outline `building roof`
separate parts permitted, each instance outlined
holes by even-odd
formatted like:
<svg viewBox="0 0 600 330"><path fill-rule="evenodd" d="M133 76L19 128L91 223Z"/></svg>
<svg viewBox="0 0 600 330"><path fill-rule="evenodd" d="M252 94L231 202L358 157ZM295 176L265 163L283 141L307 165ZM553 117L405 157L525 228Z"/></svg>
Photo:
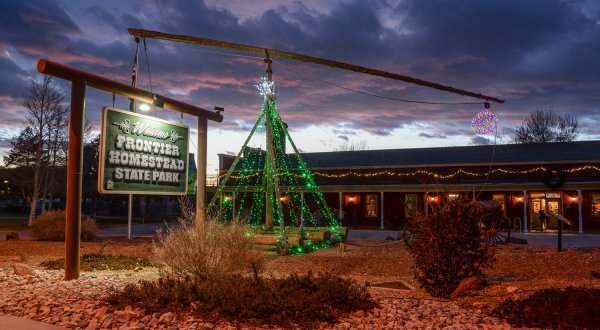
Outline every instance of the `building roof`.
<svg viewBox="0 0 600 330"><path fill-rule="evenodd" d="M424 148L373 150L303 153L301 155L309 168L336 168L406 166L424 166L428 165L489 164L515 163L530 164L556 162L600 162L600 141L577 141L571 142L524 144L488 145Z"/></svg>

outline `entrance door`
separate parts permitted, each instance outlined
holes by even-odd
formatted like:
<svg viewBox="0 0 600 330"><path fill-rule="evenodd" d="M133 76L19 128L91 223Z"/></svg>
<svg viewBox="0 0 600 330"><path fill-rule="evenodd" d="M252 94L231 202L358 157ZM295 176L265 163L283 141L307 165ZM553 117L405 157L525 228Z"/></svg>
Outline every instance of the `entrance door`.
<svg viewBox="0 0 600 330"><path fill-rule="evenodd" d="M531 218L530 229L533 230L540 230L546 229L541 227L540 218L540 210L544 210L546 213L546 200L544 196L540 198L532 198L530 205L530 220Z"/></svg>
<svg viewBox="0 0 600 330"><path fill-rule="evenodd" d="M547 206L546 213L549 214L549 212L553 212L557 214L561 214L560 207L560 199L547 199L547 203L546 201ZM559 221L550 215L546 220L548 228L551 229L557 229L558 227L557 221Z"/></svg>
<svg viewBox="0 0 600 330"><path fill-rule="evenodd" d="M534 230L557 229L557 220L553 217L548 215L550 211L558 214L562 214L560 193L554 192L549 193L532 193L530 198L529 217L531 220L530 225L530 229ZM545 228L542 228L542 224L540 222L540 210L544 210L546 215Z"/></svg>

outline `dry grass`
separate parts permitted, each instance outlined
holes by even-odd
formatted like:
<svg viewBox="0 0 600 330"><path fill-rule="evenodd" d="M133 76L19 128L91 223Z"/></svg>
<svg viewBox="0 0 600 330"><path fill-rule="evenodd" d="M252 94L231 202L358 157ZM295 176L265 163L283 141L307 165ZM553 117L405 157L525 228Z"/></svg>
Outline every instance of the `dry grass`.
<svg viewBox="0 0 600 330"><path fill-rule="evenodd" d="M209 220L202 224L196 222L192 205L186 200L181 200L182 215L178 221L178 225L157 233L157 240L153 247L154 256L160 266L173 276L217 277L226 275L258 272L262 266L263 259L261 254L253 248L251 238L248 234L248 228L241 222L220 223L215 220Z"/></svg>

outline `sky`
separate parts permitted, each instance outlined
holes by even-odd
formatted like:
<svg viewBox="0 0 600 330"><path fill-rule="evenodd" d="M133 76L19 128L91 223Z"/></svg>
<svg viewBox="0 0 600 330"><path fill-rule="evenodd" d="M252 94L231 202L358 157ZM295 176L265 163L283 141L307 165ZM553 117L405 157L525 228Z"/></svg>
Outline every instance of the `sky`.
<svg viewBox="0 0 600 330"><path fill-rule="evenodd" d="M483 101L411 84L332 68L274 58L273 77L277 87L277 106L298 148L305 152L331 151L344 144L365 145L370 149L437 147L495 143L506 141L531 111L546 109L575 116L581 124L580 140L600 140L600 2L592 0L475 0L471 1L431 0L307 0L301 1L193 0L76 0L1 0L0 5L0 156L6 155L10 139L22 129L24 120L23 93L33 79L41 79L35 65L41 57L125 83L130 82L136 44L126 28L140 28L252 45L329 59L406 75L504 99L504 104L492 104L491 109L499 118L498 135L476 136L471 127L471 120L483 107ZM215 106L225 107L224 122L209 122L208 143L208 174L218 167L217 154L238 152L258 116L263 100L254 86L265 73L263 57L209 47L148 39L141 45L138 86L210 110ZM102 106L112 106L113 95L89 88L86 100L86 118L98 132ZM431 102L461 103L480 102L466 105L435 105L401 102L359 94L334 85L392 98ZM180 121L177 112L159 108L149 114L168 120ZM69 101L70 83L56 79L55 83ZM196 119L186 114L183 119L192 129L191 141L195 141ZM115 106L128 109L128 100L117 96ZM191 153L197 150L192 142Z"/></svg>

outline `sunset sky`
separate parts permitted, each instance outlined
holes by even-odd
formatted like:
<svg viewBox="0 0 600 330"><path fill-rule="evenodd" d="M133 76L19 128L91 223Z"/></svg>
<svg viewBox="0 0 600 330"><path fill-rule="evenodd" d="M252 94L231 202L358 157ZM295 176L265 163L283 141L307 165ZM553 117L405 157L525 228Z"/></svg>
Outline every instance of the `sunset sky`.
<svg viewBox="0 0 600 330"><path fill-rule="evenodd" d="M316 0L286 1L208 0L204 1L42 0L1 0L0 8L0 157L5 155L11 138L23 127L22 95L31 80L41 78L36 69L37 60L44 58L126 83L130 81L136 42L126 31L129 27L202 37L265 47L335 60L420 78L504 99L506 104L493 104L491 109L500 119L499 135L508 138L529 113L542 108L573 115L582 123L580 140L600 139L600 2L591 0L560 1L556 0L449 1L440 0L322 1ZM401 82L310 64L275 58L273 78L277 85L277 105L298 147L305 152L330 151L344 143L358 143L364 140L370 149L406 148L494 143L494 136L475 136L471 128L471 118L483 108L482 103L466 105L434 105L406 103L362 95L331 85L335 84L369 93L395 98L432 102L480 102L475 99ZM254 86L264 74L263 59L254 55L201 46L146 39L147 59L142 45L139 70L139 87L149 90L151 76L153 91L209 110L218 105L225 108L223 124L209 122L208 173L217 168L216 153L237 153L259 113L263 99ZM101 107L112 105L112 94L88 88L87 117L98 131ZM177 113L159 109L155 115L166 120L178 120ZM70 85L57 79L58 85L69 101ZM115 107L128 108L127 100L117 96ZM184 116L185 122L196 132L195 118Z"/></svg>

